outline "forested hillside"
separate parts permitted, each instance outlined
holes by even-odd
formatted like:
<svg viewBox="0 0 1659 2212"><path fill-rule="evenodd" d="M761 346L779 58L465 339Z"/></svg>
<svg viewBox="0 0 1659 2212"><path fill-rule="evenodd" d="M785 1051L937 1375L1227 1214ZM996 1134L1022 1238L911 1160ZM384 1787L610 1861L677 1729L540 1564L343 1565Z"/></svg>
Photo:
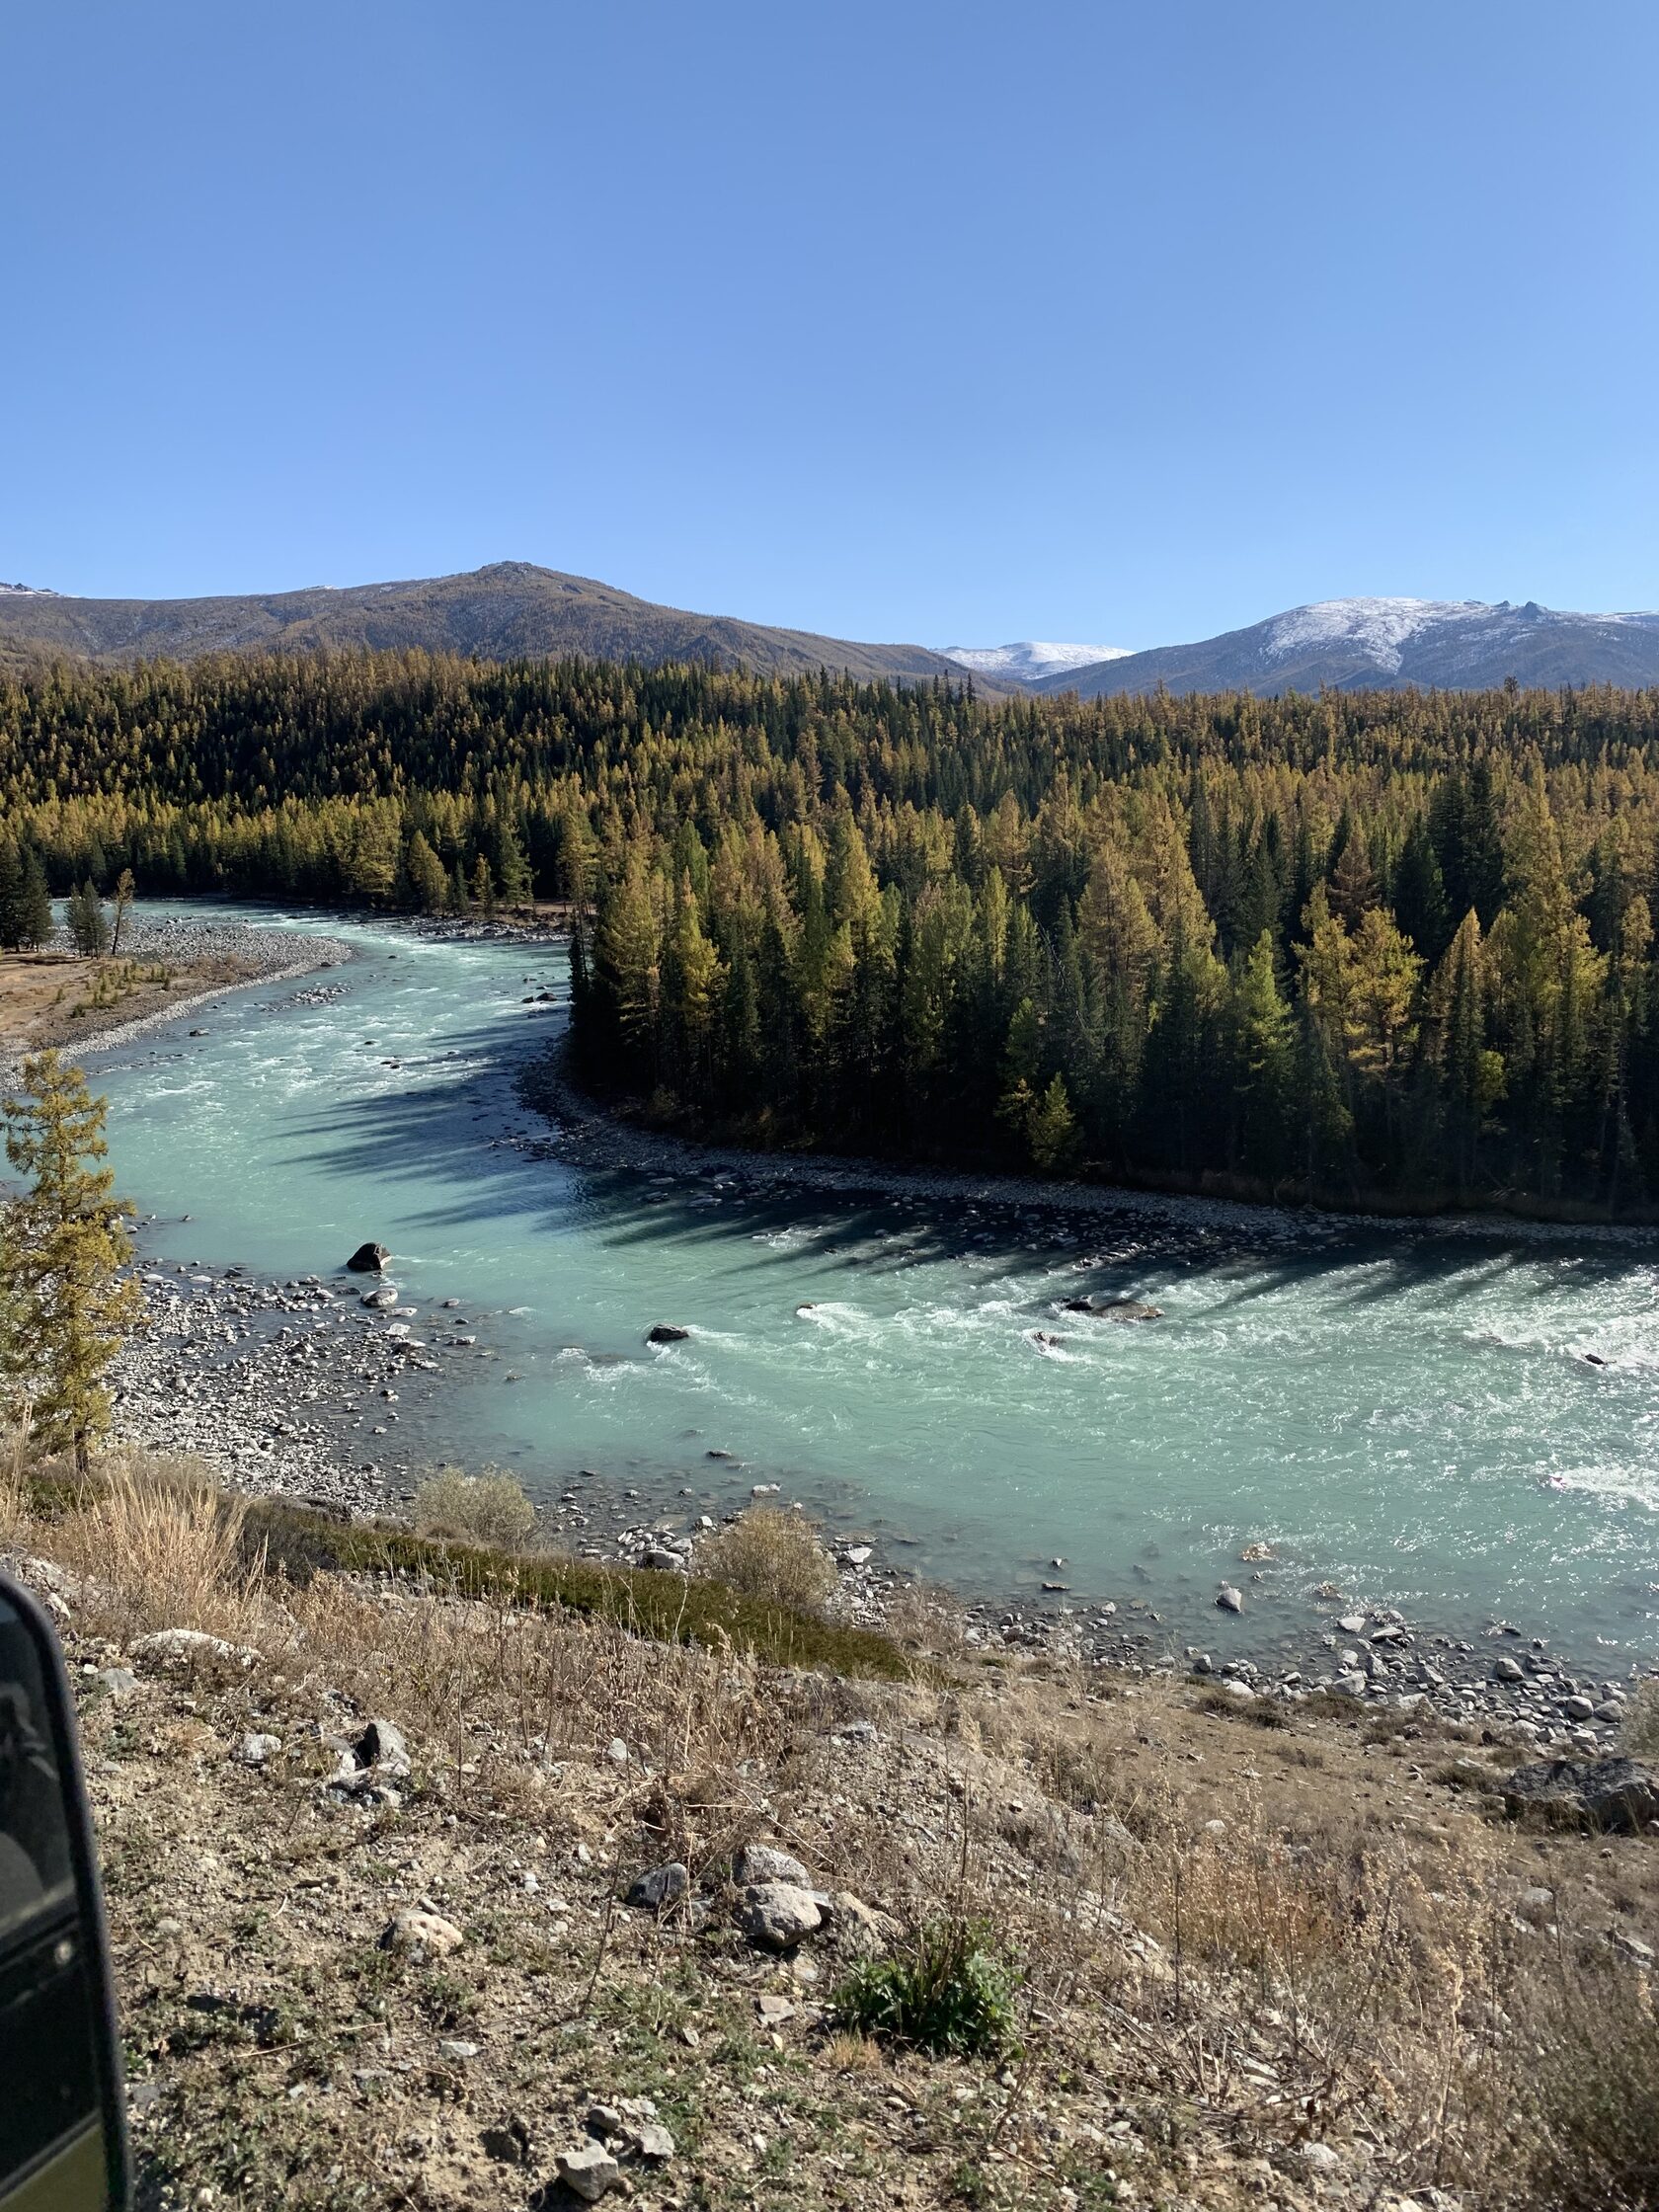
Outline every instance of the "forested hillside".
<svg viewBox="0 0 1659 2212"><path fill-rule="evenodd" d="M577 1039L588 1080L666 1116L750 1139L1135 1178L1422 1205L1468 1198L1645 1212L1659 1193L1659 1025L1651 919L1659 858L1659 692L1396 694L986 702L949 683L914 688L570 662L494 666L417 656L219 661L118 673L57 672L0 686L0 931L14 935L32 860L61 889L131 866L142 892L248 892L438 908L548 894L576 903Z"/></svg>

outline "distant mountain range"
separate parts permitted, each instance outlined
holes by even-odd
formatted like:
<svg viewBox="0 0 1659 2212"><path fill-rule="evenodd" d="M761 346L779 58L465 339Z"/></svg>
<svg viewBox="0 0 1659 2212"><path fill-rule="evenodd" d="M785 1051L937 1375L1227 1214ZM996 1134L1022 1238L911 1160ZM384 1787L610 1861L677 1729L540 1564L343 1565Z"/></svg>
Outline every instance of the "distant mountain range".
<svg viewBox="0 0 1659 2212"><path fill-rule="evenodd" d="M961 678L959 665L924 646L860 643L659 606L602 584L524 563L508 562L445 578L266 594L164 600L77 598L16 586L0 588L0 654L16 663L63 655L111 665L146 658L194 659L210 653L368 648L447 651L493 660L567 654L656 664L676 660L709 665L743 664L762 673L810 673L828 666L862 678Z"/></svg>
<svg viewBox="0 0 1659 2212"><path fill-rule="evenodd" d="M208 653L370 648L449 651L491 660L569 654L657 665L673 659L790 675L831 667L864 678L959 680L965 671L989 691L1108 693L1256 691L1420 687L1487 688L1513 676L1524 686L1659 685L1659 612L1584 614L1526 605L1390 597L1338 599L1306 605L1209 640L1137 652L1115 647L1026 641L988 648L865 643L659 606L597 582L514 561L454 576L350 588L174 600L77 598L20 585L0 584L0 666L20 667L60 656L118 665L140 657L192 659Z"/></svg>
<svg viewBox="0 0 1659 2212"><path fill-rule="evenodd" d="M1524 686L1553 687L1603 682L1633 688L1659 684L1659 613L1581 614L1526 605L1385 597L1337 599L1299 607L1255 625L1200 642L1112 657L1094 666L1046 674L1031 687L1046 692L1074 690L1085 697L1151 692L1161 684L1172 692L1257 691L1423 687L1470 689L1495 687L1512 675Z"/></svg>

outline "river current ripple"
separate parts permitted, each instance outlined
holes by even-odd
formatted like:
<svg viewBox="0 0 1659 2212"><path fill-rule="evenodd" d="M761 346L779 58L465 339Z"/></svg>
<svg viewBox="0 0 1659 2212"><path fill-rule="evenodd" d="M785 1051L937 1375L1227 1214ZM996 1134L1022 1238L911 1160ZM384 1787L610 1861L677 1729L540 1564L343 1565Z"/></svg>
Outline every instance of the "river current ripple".
<svg viewBox="0 0 1659 2212"><path fill-rule="evenodd" d="M109 1101L113 1164L144 1216L146 1256L288 1277L330 1273L365 1237L392 1247L398 1284L415 1300L458 1299L489 1359L460 1364L421 1419L425 1457L511 1465L532 1490L555 1495L588 1466L640 1495L640 1513L727 1508L769 1481L907 1566L965 1590L1052 1604L1133 1599L1155 1608L1170 1636L1222 1647L1301 1636L1321 1584L1465 1635L1500 1618L1614 1665L1652 1657L1659 1607L1659 1238L1500 1225L1400 1227L1134 1202L1120 1214L1062 1214L934 1194L797 1188L765 1162L676 1174L570 1150L517 1099L517 1076L564 1025L565 956L558 946L433 937L393 924L261 911L261 922L348 939L356 956L316 990L258 985L90 1061ZM1063 1310L1080 1294L1150 1302L1164 1317L1133 1326ZM1213 1601L1224 1578L1246 1588L1246 1620L1222 1621ZM685 1343L647 1346L658 1320L689 1328ZM1270 1562L1239 1564L1251 1543L1271 1545Z"/></svg>

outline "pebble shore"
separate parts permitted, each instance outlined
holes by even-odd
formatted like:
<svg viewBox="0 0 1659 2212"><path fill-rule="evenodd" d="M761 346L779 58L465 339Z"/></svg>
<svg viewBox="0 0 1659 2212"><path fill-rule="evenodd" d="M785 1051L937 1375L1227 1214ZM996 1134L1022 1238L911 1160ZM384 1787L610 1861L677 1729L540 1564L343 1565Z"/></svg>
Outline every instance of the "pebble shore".
<svg viewBox="0 0 1659 2212"><path fill-rule="evenodd" d="M256 985L297 979L349 963L356 955L347 941L241 923L174 916L155 917L135 912L124 922L119 958L145 964L159 964L176 974L217 963L233 964L237 973L135 1015L121 1016L118 1004L109 1023L78 1036L72 1049L78 1057L118 1048L152 1029L172 1023L230 991ZM0 1065L0 1074L10 1080L18 1055L13 1054Z"/></svg>

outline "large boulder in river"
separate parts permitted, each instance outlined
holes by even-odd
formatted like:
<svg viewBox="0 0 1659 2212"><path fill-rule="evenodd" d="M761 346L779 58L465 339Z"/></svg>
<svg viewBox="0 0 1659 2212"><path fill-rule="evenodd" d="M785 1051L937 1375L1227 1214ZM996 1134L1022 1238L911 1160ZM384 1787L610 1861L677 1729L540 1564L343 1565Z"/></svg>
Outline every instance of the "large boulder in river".
<svg viewBox="0 0 1659 2212"><path fill-rule="evenodd" d="M647 1333L646 1342L653 1344L670 1344L687 1340L690 1334L689 1330L683 1327L665 1323L657 1323Z"/></svg>
<svg viewBox="0 0 1659 2212"><path fill-rule="evenodd" d="M353 1253L346 1264L349 1271L360 1273L377 1273L383 1270L392 1257L389 1250L377 1242L370 1241L362 1244Z"/></svg>
<svg viewBox="0 0 1659 2212"><path fill-rule="evenodd" d="M1162 1318L1162 1309L1154 1305L1128 1299L1101 1299L1093 1297L1080 1297L1064 1302L1064 1310L1107 1318L1120 1323Z"/></svg>
<svg viewBox="0 0 1659 2212"><path fill-rule="evenodd" d="M1659 1819L1659 1773L1640 1763L1620 1757L1586 1763L1558 1759L1517 1768L1501 1784L1506 1809L1516 1815L1531 1814L1560 1825L1582 1826L1601 1831L1640 1832Z"/></svg>

